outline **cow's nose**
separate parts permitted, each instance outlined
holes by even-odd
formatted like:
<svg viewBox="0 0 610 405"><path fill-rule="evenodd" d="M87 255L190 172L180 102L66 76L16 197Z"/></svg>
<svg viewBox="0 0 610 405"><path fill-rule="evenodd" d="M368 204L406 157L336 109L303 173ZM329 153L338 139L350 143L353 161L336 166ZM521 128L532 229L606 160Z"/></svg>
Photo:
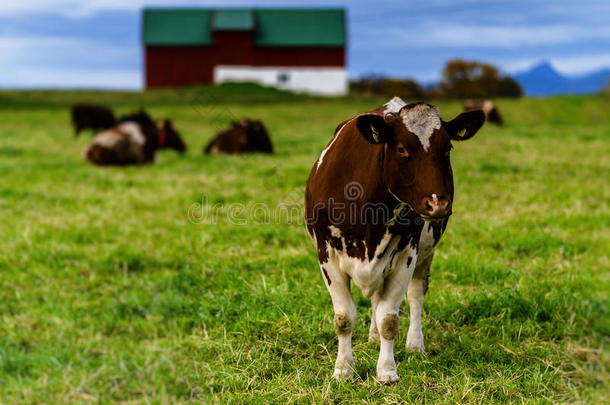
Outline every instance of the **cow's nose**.
<svg viewBox="0 0 610 405"><path fill-rule="evenodd" d="M442 196L438 196L435 194L431 194L433 196L425 197L423 202L425 214L431 217L439 218L447 216L450 211L450 202L449 198Z"/></svg>

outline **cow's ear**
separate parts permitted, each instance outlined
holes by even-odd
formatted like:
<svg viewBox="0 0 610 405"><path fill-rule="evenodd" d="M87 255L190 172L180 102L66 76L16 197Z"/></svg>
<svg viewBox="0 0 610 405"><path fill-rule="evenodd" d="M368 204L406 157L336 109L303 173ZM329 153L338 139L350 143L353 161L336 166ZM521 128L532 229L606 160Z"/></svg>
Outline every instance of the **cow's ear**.
<svg viewBox="0 0 610 405"><path fill-rule="evenodd" d="M485 116L482 110L472 110L460 114L455 118L448 122L444 122L445 129L452 140L466 140L474 136L476 133L482 126L485 120Z"/></svg>
<svg viewBox="0 0 610 405"><path fill-rule="evenodd" d="M373 114L363 114L358 117L356 122L358 129L364 138L370 143L375 144L386 143L390 141L392 137L392 128L381 116Z"/></svg>

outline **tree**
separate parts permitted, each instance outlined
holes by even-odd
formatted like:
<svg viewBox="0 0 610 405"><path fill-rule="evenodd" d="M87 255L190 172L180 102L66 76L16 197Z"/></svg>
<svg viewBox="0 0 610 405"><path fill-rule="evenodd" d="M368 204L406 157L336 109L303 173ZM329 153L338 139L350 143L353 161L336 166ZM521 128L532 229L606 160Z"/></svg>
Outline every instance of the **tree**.
<svg viewBox="0 0 610 405"><path fill-rule="evenodd" d="M500 79L498 89L498 97L505 97L518 98L523 95L523 90L520 84L516 80L509 76L505 76Z"/></svg>
<svg viewBox="0 0 610 405"><path fill-rule="evenodd" d="M468 61L458 59L448 61L444 67L442 80L439 87L446 97L451 98L480 98L507 97L519 97L522 93L520 85L513 79L507 76L500 76L498 69L494 65L472 61Z"/></svg>
<svg viewBox="0 0 610 405"><path fill-rule="evenodd" d="M363 94L388 97L399 96L404 99L419 100L426 98L426 92L416 81L409 79L388 78L380 75L371 74L371 75L364 76L350 84L351 91Z"/></svg>

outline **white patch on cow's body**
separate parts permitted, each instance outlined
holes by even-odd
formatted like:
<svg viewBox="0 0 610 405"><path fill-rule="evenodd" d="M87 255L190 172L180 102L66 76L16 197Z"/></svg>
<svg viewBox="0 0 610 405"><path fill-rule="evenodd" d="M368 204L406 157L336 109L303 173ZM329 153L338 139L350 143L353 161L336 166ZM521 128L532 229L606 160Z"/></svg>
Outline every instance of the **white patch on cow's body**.
<svg viewBox="0 0 610 405"><path fill-rule="evenodd" d="M343 124L327 147L323 150L319 158L317 163L316 170L319 169L319 168L323 161L325 155L333 145L338 138L341 133L341 132L345 127L347 125L355 119L359 117L357 116L347 121Z"/></svg>
<svg viewBox="0 0 610 405"><path fill-rule="evenodd" d="M392 113L394 114L399 112L406 104L402 99L398 97L394 97L384 105L385 109L384 110L384 116L388 114Z"/></svg>
<svg viewBox="0 0 610 405"><path fill-rule="evenodd" d="M115 129L109 129L98 134L93 138L89 147L95 145L106 148L112 148L119 142L123 135Z"/></svg>
<svg viewBox="0 0 610 405"><path fill-rule="evenodd" d="M405 125L408 130L417 136L424 150L427 151L430 145L430 138L435 131L441 127L441 120L439 111L437 107L432 106L425 104L418 104L410 108L401 110L400 114Z"/></svg>
<svg viewBox="0 0 610 405"><path fill-rule="evenodd" d="M420 237L418 248L418 256L420 261L426 259L429 255L433 253L435 241L434 238L433 226L432 222L429 221L424 224Z"/></svg>
<svg viewBox="0 0 610 405"><path fill-rule="evenodd" d="M342 236L341 231L335 226L330 224L329 229L331 231L331 235L336 238L341 238Z"/></svg>
<svg viewBox="0 0 610 405"><path fill-rule="evenodd" d="M128 121L121 124L116 128L121 132L126 135L135 143L141 146L145 144L146 140L141 130L140 125L135 122Z"/></svg>
<svg viewBox="0 0 610 405"><path fill-rule="evenodd" d="M340 229L333 224L328 227L332 237L337 238L341 240L341 248L339 249L332 247L329 241L326 241L326 249L328 256L328 260L324 265L328 264L339 272L346 274L353 279L354 283L362 292L364 296L368 298L383 285L384 280L395 268L399 266L401 261L399 255L393 255L394 252L400 240L401 236L393 236L387 228L386 231L376 248L370 261L366 252L364 259L350 256L346 253L346 249L347 243ZM401 211L406 207L406 204L402 204L394 210L394 215L388 224L388 227L393 225ZM408 253L402 261L406 261L408 256L415 250L410 245L404 252ZM391 267L388 271L384 272L387 266ZM367 251L366 243L364 243L365 251Z"/></svg>

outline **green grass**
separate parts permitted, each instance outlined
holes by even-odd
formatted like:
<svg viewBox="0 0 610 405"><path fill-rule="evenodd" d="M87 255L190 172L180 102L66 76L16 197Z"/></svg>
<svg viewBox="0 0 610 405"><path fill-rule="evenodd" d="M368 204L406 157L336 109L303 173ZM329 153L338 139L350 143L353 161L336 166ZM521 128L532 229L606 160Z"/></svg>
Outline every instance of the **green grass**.
<svg viewBox="0 0 610 405"><path fill-rule="evenodd" d="M236 204L263 203L274 208L284 201L302 208L302 194L309 170L339 122L382 102L374 99L317 99L237 86L147 93L0 92L0 403L79 403L123 401L141 403L425 402L430 403L598 403L608 400L610 329L609 296L610 204L610 99L599 96L498 101L507 127L486 126L473 140L455 145L453 163L456 180L456 202L450 226L438 248L425 305L424 327L427 355L412 354L404 349L409 314L402 313L396 355L401 383L381 387L374 381L377 347L367 343L370 303L355 291L359 315L354 341L357 377L351 384L330 381L337 347L332 321L332 307L301 219L280 216L262 222L228 210ZM73 139L66 105L88 97L116 106L120 113L146 104L154 115L172 117L191 148L184 157L163 151L155 167L99 168L85 164L80 157L88 136ZM267 124L278 152L273 156L202 156L199 151L216 130L232 117L259 117ZM204 197L207 209L216 205L216 223L190 220ZM445 120L459 112L458 102L438 104ZM209 91L217 102L193 101L193 95L205 96ZM230 214L248 222L247 226L231 223Z"/></svg>

